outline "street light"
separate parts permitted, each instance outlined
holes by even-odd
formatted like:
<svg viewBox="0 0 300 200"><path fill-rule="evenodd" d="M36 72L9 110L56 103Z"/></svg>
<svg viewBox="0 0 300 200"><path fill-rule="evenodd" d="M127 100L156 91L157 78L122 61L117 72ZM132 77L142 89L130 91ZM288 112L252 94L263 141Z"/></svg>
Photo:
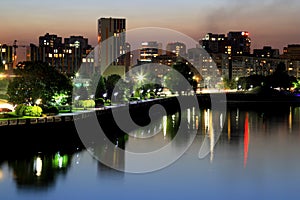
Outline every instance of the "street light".
<svg viewBox="0 0 300 200"><path fill-rule="evenodd" d="M114 95L115 103L116 101L116 97L117 99L118 92L115 92Z"/></svg>
<svg viewBox="0 0 300 200"><path fill-rule="evenodd" d="M77 96L73 99L77 101L78 101L80 97L81 96Z"/></svg>
<svg viewBox="0 0 300 200"><path fill-rule="evenodd" d="M40 105L42 103L42 99L38 98L40 99L37 99L35 103L37 104L35 105Z"/></svg>
<svg viewBox="0 0 300 200"><path fill-rule="evenodd" d="M139 82L143 82L145 78L145 75L143 74L139 74L137 75L137 79Z"/></svg>

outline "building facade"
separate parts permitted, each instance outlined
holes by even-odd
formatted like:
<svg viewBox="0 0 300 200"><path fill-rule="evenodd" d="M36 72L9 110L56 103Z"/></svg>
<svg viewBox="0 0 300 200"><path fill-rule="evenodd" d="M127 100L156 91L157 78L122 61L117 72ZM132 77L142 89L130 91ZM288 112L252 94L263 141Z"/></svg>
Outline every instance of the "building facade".
<svg viewBox="0 0 300 200"><path fill-rule="evenodd" d="M249 32L245 31L238 31L236 32L232 31L227 34L227 49L226 47L224 48L228 50L227 51L227 53L233 56L248 55L252 54L251 53L251 40L249 36L250 35Z"/></svg>
<svg viewBox="0 0 300 200"><path fill-rule="evenodd" d="M8 45L4 44L0 44L0 60L2 68L1 71L7 71L5 72L12 71L14 62L14 57L13 48L15 47Z"/></svg>
<svg viewBox="0 0 300 200"><path fill-rule="evenodd" d="M263 49L254 49L253 51L253 55L254 57L263 58L279 58L280 54L279 53L279 49L274 49L270 46L264 46Z"/></svg>
<svg viewBox="0 0 300 200"><path fill-rule="evenodd" d="M119 60L118 60L120 56L126 53L126 19L120 18L102 18L98 19L98 45L100 46L99 53L99 66L119 65L123 65L125 63L119 63Z"/></svg>
<svg viewBox="0 0 300 200"><path fill-rule="evenodd" d="M219 34L207 33L203 39L199 41L200 45L209 53L225 53L225 47L227 44L227 36L226 38L225 34Z"/></svg>
<svg viewBox="0 0 300 200"><path fill-rule="evenodd" d="M140 50L139 61L142 63L148 63L153 61L153 59L161 55L162 55L162 43L160 43L156 41L150 41L148 42L144 42L140 45L142 46Z"/></svg>
<svg viewBox="0 0 300 200"><path fill-rule="evenodd" d="M177 56L180 56L185 57L187 52L186 53L187 49L186 51L186 45L184 43L180 42L171 42L173 43L168 43L166 47L166 54L169 55L173 54Z"/></svg>
<svg viewBox="0 0 300 200"><path fill-rule="evenodd" d="M54 67L59 71L69 76L74 76L78 71L83 63L90 62L94 62L90 58L86 58L93 49L91 45L88 43L88 39L81 36L71 36L68 38L64 38L64 43L62 38L54 34L47 33L43 36L39 36L39 45L31 44L28 49L28 60L33 61L41 61L46 62L50 65ZM91 73L91 71L85 73Z"/></svg>

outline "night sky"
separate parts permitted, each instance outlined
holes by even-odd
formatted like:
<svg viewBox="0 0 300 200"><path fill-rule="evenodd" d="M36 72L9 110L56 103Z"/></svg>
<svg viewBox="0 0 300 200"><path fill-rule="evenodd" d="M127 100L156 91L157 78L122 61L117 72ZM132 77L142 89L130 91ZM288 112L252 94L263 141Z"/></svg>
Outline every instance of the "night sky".
<svg viewBox="0 0 300 200"><path fill-rule="evenodd" d="M253 44L252 48L261 48L265 45L270 45L281 50L286 44L300 43L300 1L296 0L253 0L249 1L237 0L176 0L170 1L154 0L150 1L136 0L127 1L121 0L106 1L100 0L49 0L45 1L37 0L1 0L0 5L0 24L1 30L0 39L0 43L12 43L16 39L21 44L38 43L38 37L48 32L64 37L68 37L71 35L82 35L89 38L90 43L94 46L97 40L97 19L101 17L125 17L127 20L127 30L131 29L151 26L169 28L179 31L197 40L203 37L207 32L220 33L226 33L230 31L234 31L245 30L250 32Z"/></svg>

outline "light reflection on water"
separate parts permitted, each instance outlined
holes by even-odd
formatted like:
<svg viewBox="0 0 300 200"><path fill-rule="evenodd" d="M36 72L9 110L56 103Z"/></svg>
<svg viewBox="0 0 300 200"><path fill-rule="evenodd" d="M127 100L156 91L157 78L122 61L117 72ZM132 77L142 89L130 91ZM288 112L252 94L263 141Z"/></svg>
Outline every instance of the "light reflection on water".
<svg viewBox="0 0 300 200"><path fill-rule="evenodd" d="M300 181L300 161L299 157L300 129L300 108L291 107L277 112L276 109L263 112L234 108L225 113L213 113L208 109L203 109L200 114L195 114L191 108L184 115L188 123L189 128L198 130L198 134L189 150L174 164L162 170L156 172L138 175L123 173L103 165L91 157L87 150L77 151L65 153L61 152L56 152L44 154L40 153L19 158L0 159L0 199L7 199L97 199L101 198L116 199L134 199L139 198L148 199L162 199L166 198L179 199L221 198L242 199L267 199L272 198L283 199L299 197ZM146 146L137 142L137 138L129 136L125 143L125 150L144 151L158 149L171 142L178 129L178 120L181 115L177 113L157 120L148 130L134 130L131 135L144 136L153 140L152 145ZM117 150L109 151L104 146L97 150L111 153L106 155L116 165L125 165L125 159ZM183 144L177 143L173 145L174 151ZM201 147L209 150L202 154Z"/></svg>

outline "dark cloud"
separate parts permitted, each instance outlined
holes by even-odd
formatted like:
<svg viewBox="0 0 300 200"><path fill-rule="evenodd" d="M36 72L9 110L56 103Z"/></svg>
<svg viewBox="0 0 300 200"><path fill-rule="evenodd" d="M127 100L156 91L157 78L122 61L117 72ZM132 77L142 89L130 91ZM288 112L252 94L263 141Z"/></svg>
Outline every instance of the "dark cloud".
<svg viewBox="0 0 300 200"><path fill-rule="evenodd" d="M260 1L256 0L252 1L246 1L235 0L231 1L225 1L217 3L209 9L206 13L204 22L197 28L208 31L206 32L223 33L227 33L228 31L241 30L245 30L250 31L255 39L256 45L263 44L264 40L271 44L276 43L275 46L282 45L283 42L290 42L288 40L297 41L296 35L300 35L300 31L298 28L300 25L300 14L298 10L300 2L295 0L270 0Z"/></svg>

